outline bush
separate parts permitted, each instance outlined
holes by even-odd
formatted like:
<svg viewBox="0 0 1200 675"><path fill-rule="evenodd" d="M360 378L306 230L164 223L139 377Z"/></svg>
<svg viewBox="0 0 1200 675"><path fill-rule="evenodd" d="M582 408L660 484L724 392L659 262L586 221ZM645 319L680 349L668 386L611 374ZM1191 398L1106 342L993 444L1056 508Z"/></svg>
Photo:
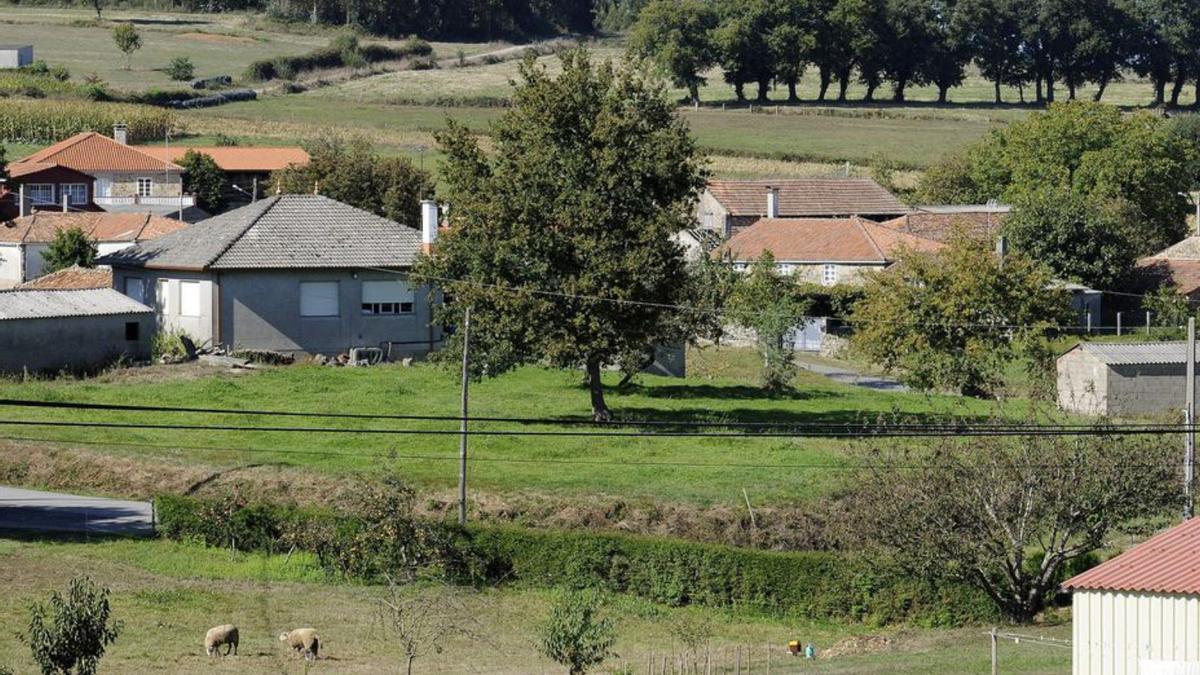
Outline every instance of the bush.
<svg viewBox="0 0 1200 675"><path fill-rule="evenodd" d="M41 603L34 604L31 611L27 640L34 658L44 673L75 673L79 675L91 675L95 672L107 646L115 641L120 631L120 622L110 622L109 590L105 588L98 588L88 577L76 577L71 580L66 598L56 591L51 595L48 607Z"/></svg>
<svg viewBox="0 0 1200 675"><path fill-rule="evenodd" d="M156 333L152 339L152 360L167 363L177 363L185 361L189 358L188 351L184 344L183 339L187 337L185 332L177 330L167 330Z"/></svg>
<svg viewBox="0 0 1200 675"><path fill-rule="evenodd" d="M248 81L260 82L275 79L292 79L301 74L314 70L336 68L352 65L346 59L347 55L354 55L355 64L359 67L365 64L416 57L426 57L432 54L432 46L423 40L410 38L398 48L374 44L362 46L358 44L357 37L352 34L344 33L336 38L327 46L302 55L255 61L248 66L243 76ZM356 61L360 56L363 61Z"/></svg>
<svg viewBox="0 0 1200 675"><path fill-rule="evenodd" d="M165 70L170 79L176 81L186 81L192 79L194 75L194 65L188 56L181 56L173 59L168 65Z"/></svg>
<svg viewBox="0 0 1200 675"><path fill-rule="evenodd" d="M694 605L745 609L812 619L854 620L879 625L907 622L925 625L958 625L995 618L995 609L982 593L959 584L909 578L891 563L846 553L761 551L678 540L583 532L537 531L514 527L474 526L464 529L437 522L413 521L408 537L420 546L412 551L424 570L456 583L476 585L518 582L534 586L602 590L633 595L672 606ZM231 509L229 501L205 502L185 497L159 496L156 505L160 534L171 539L196 539L213 546L227 546L234 540L240 550L280 550L294 545L315 554L329 575L376 581L397 561L395 543L379 537L385 519L344 516L289 507L243 504Z"/></svg>

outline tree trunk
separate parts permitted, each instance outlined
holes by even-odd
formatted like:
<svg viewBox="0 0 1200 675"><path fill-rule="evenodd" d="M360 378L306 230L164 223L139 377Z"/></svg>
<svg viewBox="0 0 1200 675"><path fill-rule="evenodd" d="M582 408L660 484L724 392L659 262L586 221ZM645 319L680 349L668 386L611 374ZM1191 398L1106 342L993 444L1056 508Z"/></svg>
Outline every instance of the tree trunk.
<svg viewBox="0 0 1200 675"><path fill-rule="evenodd" d="M413 663L416 657L409 655L411 656L407 656L406 671L407 675L412 675L413 671Z"/></svg>
<svg viewBox="0 0 1200 675"><path fill-rule="evenodd" d="M736 98L738 102L745 102L744 83L740 81L736 81L734 85L734 89Z"/></svg>
<svg viewBox="0 0 1200 675"><path fill-rule="evenodd" d="M839 78L839 92L837 100L839 102L845 102L849 83L849 77L847 74L846 76Z"/></svg>
<svg viewBox="0 0 1200 675"><path fill-rule="evenodd" d="M1073 78L1067 80L1068 96L1068 100L1071 101L1077 100L1076 99L1077 90L1076 83Z"/></svg>
<svg viewBox="0 0 1200 675"><path fill-rule="evenodd" d="M1155 96L1153 106L1161 106L1165 101L1165 92L1167 80L1162 78L1155 79L1154 86Z"/></svg>
<svg viewBox="0 0 1200 675"><path fill-rule="evenodd" d="M799 102L799 98L797 92L797 82L793 80L788 82L788 101L792 103Z"/></svg>
<svg viewBox="0 0 1200 675"><path fill-rule="evenodd" d="M874 93L878 85L874 84L868 84L866 92L863 99L864 102L873 102L874 98Z"/></svg>
<svg viewBox="0 0 1200 675"><path fill-rule="evenodd" d="M1097 92L1094 94L1093 99L1094 102L1100 102L1105 92L1109 82L1109 78L1105 77L1099 81L1098 86Z"/></svg>
<svg viewBox="0 0 1200 675"><path fill-rule="evenodd" d="M611 421L611 413L604 399L601 364L597 358L589 358L586 365L587 380L590 393L593 416L595 422L605 423Z"/></svg>
<svg viewBox="0 0 1200 675"><path fill-rule="evenodd" d="M823 67L819 69L819 77L820 81L819 86L819 91L817 100L821 102L825 102L826 95L832 79L832 74L828 68Z"/></svg>
<svg viewBox="0 0 1200 675"><path fill-rule="evenodd" d="M690 82L688 86L690 98L693 105L698 105L699 103L698 84L695 82Z"/></svg>
<svg viewBox="0 0 1200 675"><path fill-rule="evenodd" d="M1177 107L1182 90L1186 82L1186 73L1181 69L1176 75L1172 88L1169 106L1172 107Z"/></svg>
<svg viewBox="0 0 1200 675"><path fill-rule="evenodd" d="M938 85L939 92L938 97L938 104L946 104L948 101L948 94L949 86Z"/></svg>
<svg viewBox="0 0 1200 675"><path fill-rule="evenodd" d="M1047 103L1055 103L1055 84L1052 75L1048 75L1045 79L1046 95L1045 99Z"/></svg>
<svg viewBox="0 0 1200 675"><path fill-rule="evenodd" d="M905 98L905 90L907 83L905 79L900 79L895 84L893 92L893 102L904 102Z"/></svg>
<svg viewBox="0 0 1200 675"><path fill-rule="evenodd" d="M761 103L765 103L769 101L768 95L769 85L769 81L759 80L757 83L757 101Z"/></svg>
<svg viewBox="0 0 1200 675"><path fill-rule="evenodd" d="M1044 102L1043 85L1043 81L1040 73L1035 76L1035 101L1038 105Z"/></svg>
<svg viewBox="0 0 1200 675"><path fill-rule="evenodd" d="M997 104L1002 104L1001 85L1000 78L997 78L994 83L994 102Z"/></svg>

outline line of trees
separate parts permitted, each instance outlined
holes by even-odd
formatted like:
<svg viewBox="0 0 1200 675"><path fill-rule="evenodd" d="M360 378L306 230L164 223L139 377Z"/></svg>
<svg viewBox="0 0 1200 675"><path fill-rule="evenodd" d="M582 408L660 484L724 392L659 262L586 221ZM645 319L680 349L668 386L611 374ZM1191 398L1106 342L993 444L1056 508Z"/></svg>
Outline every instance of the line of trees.
<svg viewBox="0 0 1200 675"><path fill-rule="evenodd" d="M1177 105L1184 86L1200 77L1200 16L1191 0L654 0L642 10L632 32L630 49L636 54L654 59L696 100L707 70L718 65L740 101L746 99L746 85L757 86L757 101L766 101L772 86L787 87L789 101L798 101L796 86L810 65L819 75L818 101L825 101L836 84L836 100L845 101L849 85L857 81L866 87L865 101L873 100L881 86L890 85L892 100L903 101L910 86L937 86L939 102L946 102L949 90L962 84L971 61L994 86L995 102L1001 103L1003 86L1017 87L1024 103L1026 88L1032 86L1036 103L1054 102L1060 83L1072 100L1084 84L1095 84L1094 100L1101 100L1107 87L1130 71L1153 82L1155 104Z"/></svg>

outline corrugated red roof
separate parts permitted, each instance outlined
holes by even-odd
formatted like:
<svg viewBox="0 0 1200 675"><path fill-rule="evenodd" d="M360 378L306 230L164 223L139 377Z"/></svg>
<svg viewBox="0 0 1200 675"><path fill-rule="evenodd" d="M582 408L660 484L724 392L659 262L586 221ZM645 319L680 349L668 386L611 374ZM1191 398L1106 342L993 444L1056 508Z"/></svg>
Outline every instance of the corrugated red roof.
<svg viewBox="0 0 1200 675"><path fill-rule="evenodd" d="M178 172L182 169L178 166L147 154L96 132L84 132L73 136L22 159L9 163L10 171L27 172L23 165L33 164L42 165L38 170L42 170L48 165L62 166L86 173L111 171L118 172L159 171L170 170ZM13 172L14 177L21 175Z"/></svg>
<svg viewBox="0 0 1200 675"><path fill-rule="evenodd" d="M893 260L897 250L903 246L916 251L930 252L942 249L942 244L858 218L790 218L763 219L734 235L713 253L716 258L729 251L735 261L750 262L758 259L764 251L770 251L778 262L831 263L835 262L884 264Z"/></svg>
<svg viewBox="0 0 1200 675"><path fill-rule="evenodd" d="M1194 518L1160 533L1142 543L1106 562L1066 581L1063 587L1072 590L1102 590L1176 594L1200 594L1200 519Z"/></svg>
<svg viewBox="0 0 1200 675"><path fill-rule="evenodd" d="M761 216L766 214L768 187L779 190L779 215L784 218L807 217L841 217L853 215L898 215L908 212L909 208L874 180L867 178L801 178L795 179L751 180L711 180L708 185L709 192L734 216Z"/></svg>
<svg viewBox="0 0 1200 675"><path fill-rule="evenodd" d="M105 212L57 212L37 211L32 214L0 224L0 243L50 243L58 231L77 227L83 230L90 238L100 242L132 242L153 239L188 226L185 222L146 213L126 212L115 213Z"/></svg>
<svg viewBox="0 0 1200 675"><path fill-rule="evenodd" d="M311 156L303 149L298 147L239 147L217 146L213 147L159 146L134 146L137 150L163 161L179 162L190 149L210 156L222 171L233 172L260 172L281 170L293 164L308 165Z"/></svg>

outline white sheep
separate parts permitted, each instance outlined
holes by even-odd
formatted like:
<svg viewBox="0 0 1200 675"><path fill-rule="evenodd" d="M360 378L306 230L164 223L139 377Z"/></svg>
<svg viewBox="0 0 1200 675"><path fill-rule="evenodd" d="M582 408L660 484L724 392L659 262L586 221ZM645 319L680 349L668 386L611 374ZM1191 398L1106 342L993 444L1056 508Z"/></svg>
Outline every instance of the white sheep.
<svg viewBox="0 0 1200 675"><path fill-rule="evenodd" d="M318 656L320 637L313 628L301 628L279 634L279 640L288 644L295 650L303 653L305 659L310 661L315 660Z"/></svg>
<svg viewBox="0 0 1200 675"><path fill-rule="evenodd" d="M211 628L206 632L204 643L205 649L208 656L223 655L229 655L231 652L236 655L239 641L239 635L237 627L231 624L226 624ZM221 645L226 647L224 654L220 652Z"/></svg>

